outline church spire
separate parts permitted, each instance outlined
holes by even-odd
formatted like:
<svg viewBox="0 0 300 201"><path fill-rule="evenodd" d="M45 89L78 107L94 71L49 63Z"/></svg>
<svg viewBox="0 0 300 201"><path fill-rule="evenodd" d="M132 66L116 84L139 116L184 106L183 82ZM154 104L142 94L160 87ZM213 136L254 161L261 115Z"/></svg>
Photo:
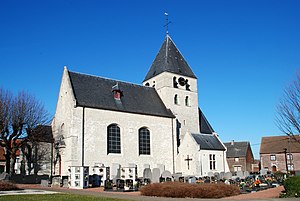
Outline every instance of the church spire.
<svg viewBox="0 0 300 201"><path fill-rule="evenodd" d="M174 43L168 33L166 35L165 39L148 72L144 80L145 81L150 79L161 73L165 72L169 72L193 78L197 78L196 77L186 61Z"/></svg>

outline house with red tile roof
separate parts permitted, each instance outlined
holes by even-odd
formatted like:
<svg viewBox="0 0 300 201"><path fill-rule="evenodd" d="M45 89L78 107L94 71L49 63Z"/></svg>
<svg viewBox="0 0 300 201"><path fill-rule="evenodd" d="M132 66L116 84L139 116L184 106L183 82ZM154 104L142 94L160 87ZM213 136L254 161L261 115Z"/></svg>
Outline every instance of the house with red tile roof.
<svg viewBox="0 0 300 201"><path fill-rule="evenodd" d="M271 172L282 171L280 172L295 171L300 171L300 135L290 136L284 135L286 136L274 136L262 137L260 149L261 168L267 170Z"/></svg>

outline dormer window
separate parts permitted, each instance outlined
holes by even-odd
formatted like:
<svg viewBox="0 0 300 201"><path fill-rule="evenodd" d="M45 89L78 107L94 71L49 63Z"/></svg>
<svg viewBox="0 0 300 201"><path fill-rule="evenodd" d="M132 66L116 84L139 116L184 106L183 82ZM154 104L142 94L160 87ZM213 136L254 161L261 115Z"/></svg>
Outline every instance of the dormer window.
<svg viewBox="0 0 300 201"><path fill-rule="evenodd" d="M112 87L112 90L114 97L115 100L121 100L122 94L122 92L119 87L118 82L116 85Z"/></svg>

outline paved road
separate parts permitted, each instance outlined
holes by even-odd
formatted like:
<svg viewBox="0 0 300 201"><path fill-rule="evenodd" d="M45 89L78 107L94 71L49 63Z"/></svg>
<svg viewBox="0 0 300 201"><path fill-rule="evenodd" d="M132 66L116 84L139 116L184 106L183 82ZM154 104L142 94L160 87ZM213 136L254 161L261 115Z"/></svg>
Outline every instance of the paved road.
<svg viewBox="0 0 300 201"><path fill-rule="evenodd" d="M30 194L54 194L59 192L53 191L42 190L36 189L23 189L25 190L21 190L5 191L0 191L0 196L9 195L15 195Z"/></svg>

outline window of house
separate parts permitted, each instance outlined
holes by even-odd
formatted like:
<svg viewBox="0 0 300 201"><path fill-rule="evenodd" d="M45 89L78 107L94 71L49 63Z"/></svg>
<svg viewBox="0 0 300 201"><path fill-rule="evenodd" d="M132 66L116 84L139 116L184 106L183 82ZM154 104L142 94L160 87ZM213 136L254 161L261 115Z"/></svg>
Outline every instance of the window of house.
<svg viewBox="0 0 300 201"><path fill-rule="evenodd" d="M209 154L210 169L211 170L215 170L216 169L216 165L215 154Z"/></svg>
<svg viewBox="0 0 300 201"><path fill-rule="evenodd" d="M107 153L121 153L121 142L120 133L120 129L116 124L112 124L107 127Z"/></svg>
<svg viewBox="0 0 300 201"><path fill-rule="evenodd" d="M150 155L150 131L146 128L140 128L139 131L139 155Z"/></svg>
<svg viewBox="0 0 300 201"><path fill-rule="evenodd" d="M270 159L271 161L275 161L276 159L276 155L270 155Z"/></svg>
<svg viewBox="0 0 300 201"><path fill-rule="evenodd" d="M178 105L179 104L178 101L178 96L179 95L175 94L174 99L174 104Z"/></svg>
<svg viewBox="0 0 300 201"><path fill-rule="evenodd" d="M287 160L293 160L293 155L291 154L287 154Z"/></svg>
<svg viewBox="0 0 300 201"><path fill-rule="evenodd" d="M190 106L189 99L189 97L187 95L185 99L185 104L186 106Z"/></svg>
<svg viewBox="0 0 300 201"><path fill-rule="evenodd" d="M240 171L242 171L242 167L240 166L234 166L234 170L235 172Z"/></svg>
<svg viewBox="0 0 300 201"><path fill-rule="evenodd" d="M288 171L293 171L294 169L294 165L292 164L288 164Z"/></svg>
<svg viewBox="0 0 300 201"><path fill-rule="evenodd" d="M239 160L239 158L237 157L233 159L236 161L234 162L238 162Z"/></svg>

